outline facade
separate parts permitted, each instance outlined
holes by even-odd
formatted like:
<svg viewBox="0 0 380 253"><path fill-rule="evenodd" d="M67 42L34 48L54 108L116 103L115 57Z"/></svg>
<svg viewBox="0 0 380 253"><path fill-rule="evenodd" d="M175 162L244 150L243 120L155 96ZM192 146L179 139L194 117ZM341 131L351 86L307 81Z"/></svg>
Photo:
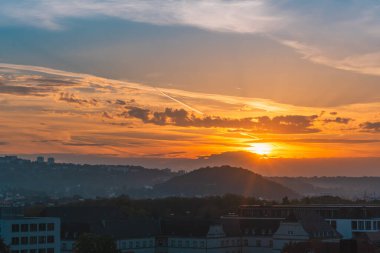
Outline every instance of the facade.
<svg viewBox="0 0 380 253"><path fill-rule="evenodd" d="M370 205L277 205L269 206L247 205L245 206L241 206L239 212L239 217L264 219L269 219L281 221L285 220L290 214L297 214L316 213L326 220L336 231L342 235L343 239L353 239L357 233L375 233L380 232L380 206Z"/></svg>
<svg viewBox="0 0 380 253"><path fill-rule="evenodd" d="M0 220L0 237L4 240L5 244L10 245L10 253L60 253L60 221L58 218L40 217L23 217L22 215L13 213L2 213Z"/></svg>

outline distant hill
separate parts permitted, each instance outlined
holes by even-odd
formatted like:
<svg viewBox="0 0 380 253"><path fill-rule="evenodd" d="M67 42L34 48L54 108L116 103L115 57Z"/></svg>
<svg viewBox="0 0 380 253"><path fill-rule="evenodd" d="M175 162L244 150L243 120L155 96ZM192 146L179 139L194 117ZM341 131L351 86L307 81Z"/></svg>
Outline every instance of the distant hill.
<svg viewBox="0 0 380 253"><path fill-rule="evenodd" d="M139 166L132 166L92 165L70 164L58 164L49 165L45 163L40 164L26 160L17 159L9 162L1 162L0 158L0 195L4 196L9 192L22 193L26 195L44 195L63 197L78 195L92 198L97 196L106 197L117 196L123 194L129 194L137 189L150 188L156 184L164 182L170 178L179 174L169 170L149 169Z"/></svg>
<svg viewBox="0 0 380 253"><path fill-rule="evenodd" d="M245 169L227 166L220 167L208 167L199 169L186 174L174 177L163 183L157 184L154 188L155 193L164 196L197 196L220 195L231 193L246 196L269 199L280 199L287 195L290 198L295 198L300 197L300 195L280 184L269 180L251 171Z"/></svg>
<svg viewBox="0 0 380 253"><path fill-rule="evenodd" d="M285 185L294 191L301 193L305 196L314 196L329 195L352 199L366 199L368 200L379 199L380 193L380 177L292 177L272 177L267 179L269 179L278 183Z"/></svg>

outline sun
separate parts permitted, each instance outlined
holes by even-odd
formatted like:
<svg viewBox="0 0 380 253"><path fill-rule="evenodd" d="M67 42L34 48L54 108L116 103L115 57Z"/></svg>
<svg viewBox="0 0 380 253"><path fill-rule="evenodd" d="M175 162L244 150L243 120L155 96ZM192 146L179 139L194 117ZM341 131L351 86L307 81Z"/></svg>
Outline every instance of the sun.
<svg viewBox="0 0 380 253"><path fill-rule="evenodd" d="M253 153L260 155L267 155L271 154L272 150L273 150L273 146L271 144L267 143L254 143L256 144L252 144L247 150Z"/></svg>

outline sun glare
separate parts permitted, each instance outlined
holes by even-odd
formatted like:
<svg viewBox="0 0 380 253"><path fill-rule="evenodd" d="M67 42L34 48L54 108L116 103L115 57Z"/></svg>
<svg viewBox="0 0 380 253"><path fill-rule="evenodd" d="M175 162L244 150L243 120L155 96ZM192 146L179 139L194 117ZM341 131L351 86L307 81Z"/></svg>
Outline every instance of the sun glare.
<svg viewBox="0 0 380 253"><path fill-rule="evenodd" d="M266 143L255 143L257 144L252 144L248 149L250 152L261 155L268 155L272 152L273 148L274 147L270 144Z"/></svg>

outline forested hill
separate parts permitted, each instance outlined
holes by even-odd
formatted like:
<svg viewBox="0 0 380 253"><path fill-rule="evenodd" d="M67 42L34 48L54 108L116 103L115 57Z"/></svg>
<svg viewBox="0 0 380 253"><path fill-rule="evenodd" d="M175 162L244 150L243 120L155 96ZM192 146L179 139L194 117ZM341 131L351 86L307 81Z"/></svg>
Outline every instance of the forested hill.
<svg viewBox="0 0 380 253"><path fill-rule="evenodd" d="M161 184L156 185L154 188L155 193L164 196L201 196L231 194L235 194L244 196L268 199L281 199L285 196L292 198L298 198L300 195L288 188L278 183L269 180L251 171L245 169L227 166L220 167L210 167L202 168L180 176L175 177Z"/></svg>

